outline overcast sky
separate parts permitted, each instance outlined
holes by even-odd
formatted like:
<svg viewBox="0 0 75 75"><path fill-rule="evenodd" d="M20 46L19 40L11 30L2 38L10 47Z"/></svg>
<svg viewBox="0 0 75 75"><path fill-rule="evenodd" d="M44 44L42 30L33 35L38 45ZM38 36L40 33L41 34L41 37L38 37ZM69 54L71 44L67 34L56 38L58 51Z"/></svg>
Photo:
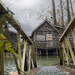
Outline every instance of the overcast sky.
<svg viewBox="0 0 75 75"><path fill-rule="evenodd" d="M17 19L15 20L18 20L22 28L25 32L27 35L31 35L31 33L43 20L42 19L38 19L39 17L39 13L43 13L41 12L43 11L47 8L48 8L47 11L50 11L48 10L52 11L52 7L51 0L2 0L6 7L7 7L13 12L14 12L15 15L13 16ZM59 0L55 0L58 5ZM47 15L45 12L43 15ZM49 13L48 15L51 17L51 16ZM13 28L12 30L14 31Z"/></svg>

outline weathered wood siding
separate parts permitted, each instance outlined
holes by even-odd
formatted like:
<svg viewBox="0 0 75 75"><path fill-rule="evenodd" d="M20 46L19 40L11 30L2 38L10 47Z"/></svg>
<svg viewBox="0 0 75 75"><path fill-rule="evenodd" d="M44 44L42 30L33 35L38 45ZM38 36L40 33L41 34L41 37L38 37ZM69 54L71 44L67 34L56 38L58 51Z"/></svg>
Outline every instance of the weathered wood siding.
<svg viewBox="0 0 75 75"><path fill-rule="evenodd" d="M58 32L46 21L36 29L32 34L32 41L33 39L35 49L50 49L48 50L53 49L59 48L59 39L64 30L64 29L57 27L58 28L54 27L60 32ZM47 34L51 34L52 35L52 39L50 40L47 39ZM40 36L40 38L43 37L44 39L45 40L41 40L37 39L37 36Z"/></svg>

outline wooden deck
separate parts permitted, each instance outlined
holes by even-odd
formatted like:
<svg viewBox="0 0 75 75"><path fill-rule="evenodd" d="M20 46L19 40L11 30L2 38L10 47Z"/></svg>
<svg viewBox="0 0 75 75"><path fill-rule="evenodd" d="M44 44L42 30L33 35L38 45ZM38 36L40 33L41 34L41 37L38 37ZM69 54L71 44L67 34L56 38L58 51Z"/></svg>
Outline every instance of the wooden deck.
<svg viewBox="0 0 75 75"><path fill-rule="evenodd" d="M35 75L67 75L63 72L61 72L63 71L59 69L55 66L45 66L47 67L42 67L41 69L37 71Z"/></svg>

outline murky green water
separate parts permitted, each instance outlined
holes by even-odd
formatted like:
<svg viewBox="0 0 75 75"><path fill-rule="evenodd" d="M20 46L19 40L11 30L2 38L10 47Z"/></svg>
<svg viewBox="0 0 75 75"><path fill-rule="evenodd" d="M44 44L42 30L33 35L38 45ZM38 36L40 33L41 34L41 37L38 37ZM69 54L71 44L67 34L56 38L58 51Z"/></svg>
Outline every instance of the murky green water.
<svg viewBox="0 0 75 75"><path fill-rule="evenodd" d="M57 56L37 56L37 63L39 67L46 66L51 66L56 64L59 63L59 57ZM15 72L16 70L16 68L15 63L13 58L7 58L9 59L5 59L4 63L5 61L4 67L5 67L4 71L5 69L5 74L3 75L8 75L10 71L11 72Z"/></svg>
<svg viewBox="0 0 75 75"><path fill-rule="evenodd" d="M59 63L59 57L57 56L38 56L37 59L37 63L39 67L46 66L52 66Z"/></svg>

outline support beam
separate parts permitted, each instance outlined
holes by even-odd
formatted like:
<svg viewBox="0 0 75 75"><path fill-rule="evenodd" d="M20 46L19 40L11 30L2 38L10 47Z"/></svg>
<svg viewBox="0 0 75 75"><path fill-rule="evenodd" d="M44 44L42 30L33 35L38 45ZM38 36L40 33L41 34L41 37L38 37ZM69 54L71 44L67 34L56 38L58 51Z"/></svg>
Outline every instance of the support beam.
<svg viewBox="0 0 75 75"><path fill-rule="evenodd" d="M70 51L71 55L74 65L75 65L75 59L73 51L69 41L67 37L65 37L65 40L68 47Z"/></svg>
<svg viewBox="0 0 75 75"><path fill-rule="evenodd" d="M65 37L66 36L71 32L71 29L75 27L75 16L74 16L66 28L59 40L59 41L63 41L63 40Z"/></svg>
<svg viewBox="0 0 75 75"><path fill-rule="evenodd" d="M27 67L27 72L28 70L29 64L28 60L29 62L29 49L28 44L27 42L26 51L26 55Z"/></svg>
<svg viewBox="0 0 75 75"><path fill-rule="evenodd" d="M19 32L17 33L18 43L18 50L19 62L19 66L20 70L22 70L21 61L21 47L20 36Z"/></svg>
<svg viewBox="0 0 75 75"><path fill-rule="evenodd" d="M32 47L31 58L33 59L33 63L35 68L37 67L36 58L35 52L33 46L32 44L32 46L31 49Z"/></svg>
<svg viewBox="0 0 75 75"><path fill-rule="evenodd" d="M31 65L31 44L29 47L29 62L28 71L30 71Z"/></svg>
<svg viewBox="0 0 75 75"><path fill-rule="evenodd" d="M22 71L24 71L24 70L25 58L26 51L27 41L24 40L24 45L23 54L22 65Z"/></svg>
<svg viewBox="0 0 75 75"><path fill-rule="evenodd" d="M3 54L4 52L2 48L0 48L0 74L3 75L4 75L4 59ZM3 17L2 19L3 15L0 15L0 33L3 34L3 26L2 21L3 23Z"/></svg>
<svg viewBox="0 0 75 75"><path fill-rule="evenodd" d="M70 58L69 51L66 40L65 41L67 53L68 61L68 66L70 66Z"/></svg>
<svg viewBox="0 0 75 75"><path fill-rule="evenodd" d="M63 52L65 55L67 61L68 67L70 65L70 61L69 63L67 52L66 52L64 43L62 43L63 51L65 52Z"/></svg>
<svg viewBox="0 0 75 75"><path fill-rule="evenodd" d="M60 42L60 65L63 65L63 53L62 42Z"/></svg>
<svg viewBox="0 0 75 75"><path fill-rule="evenodd" d="M75 35L73 27L72 30L72 35L74 47L74 55L75 53Z"/></svg>

